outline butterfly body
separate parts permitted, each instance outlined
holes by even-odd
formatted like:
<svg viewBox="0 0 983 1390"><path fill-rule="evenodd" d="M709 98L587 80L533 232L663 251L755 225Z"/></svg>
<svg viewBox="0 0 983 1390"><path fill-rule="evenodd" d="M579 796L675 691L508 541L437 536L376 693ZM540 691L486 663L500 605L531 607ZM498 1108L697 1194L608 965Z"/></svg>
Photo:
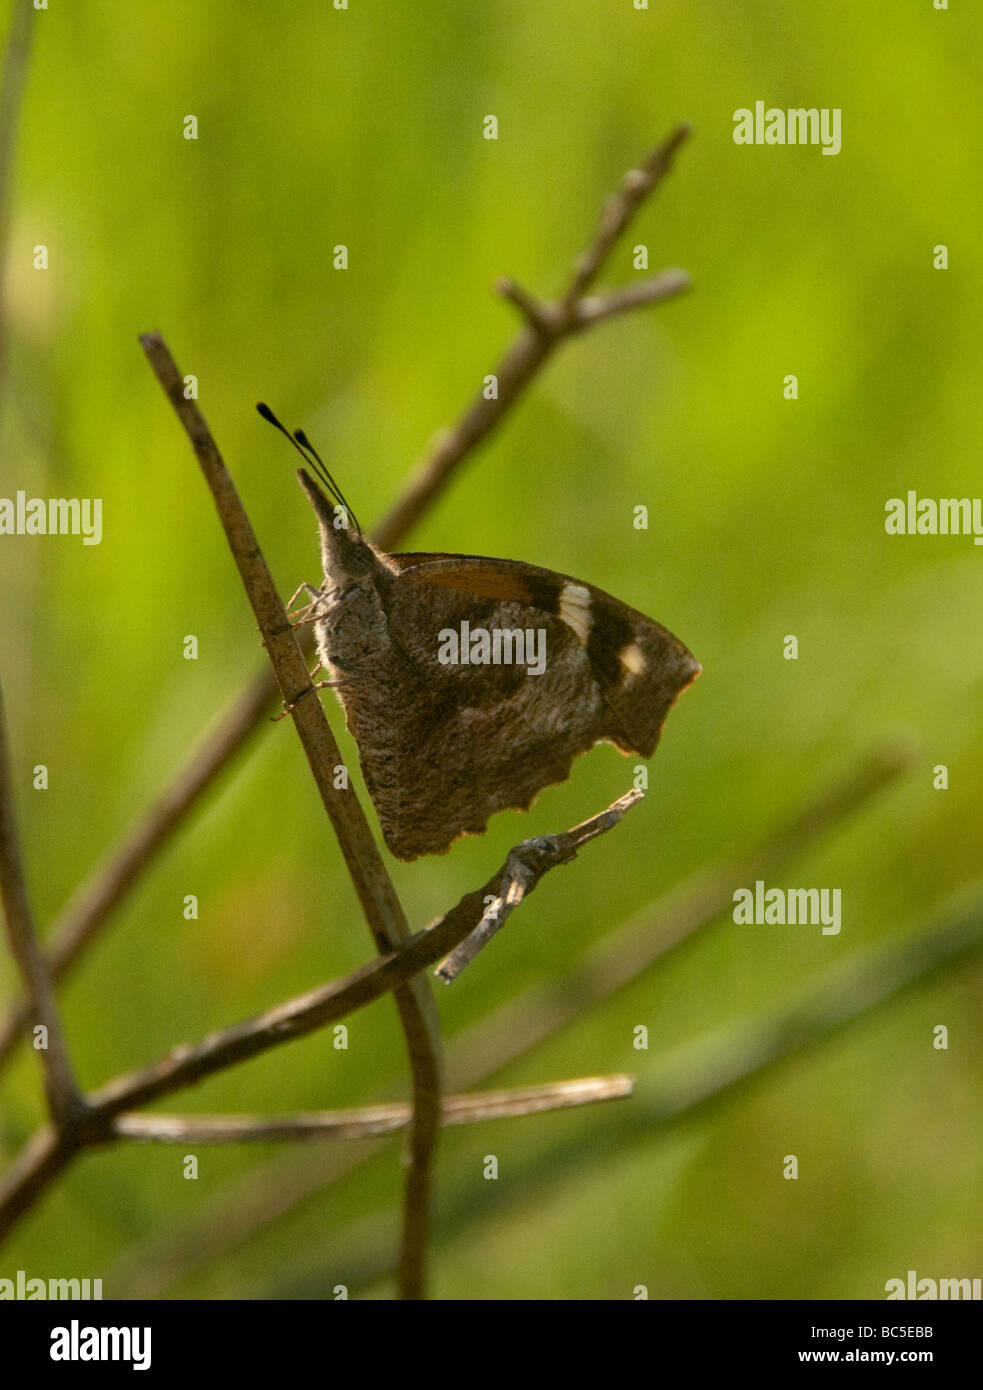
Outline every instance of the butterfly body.
<svg viewBox="0 0 983 1390"><path fill-rule="evenodd" d="M670 706L701 669L689 651L666 629L591 585L521 562L462 555L432 554L386 555L339 521L338 511L304 469L299 478L317 513L325 580L314 606L317 649L335 687L358 748L362 770L389 849L402 860L444 851L460 834L482 832L493 813L506 808L527 809L543 786L566 780L575 757L603 739L625 752L651 756Z"/></svg>

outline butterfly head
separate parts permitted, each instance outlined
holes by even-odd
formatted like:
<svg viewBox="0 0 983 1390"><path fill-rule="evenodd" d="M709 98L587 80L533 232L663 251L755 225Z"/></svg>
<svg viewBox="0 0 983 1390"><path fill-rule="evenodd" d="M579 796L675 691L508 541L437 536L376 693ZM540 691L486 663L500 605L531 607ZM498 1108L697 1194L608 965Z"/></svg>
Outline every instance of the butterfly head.
<svg viewBox="0 0 983 1390"><path fill-rule="evenodd" d="M336 502L328 497L316 479L302 467L298 472L298 479L313 507L318 523L323 568L326 581L334 588L344 590L372 575L377 563L372 547L363 538L353 516L344 501Z"/></svg>

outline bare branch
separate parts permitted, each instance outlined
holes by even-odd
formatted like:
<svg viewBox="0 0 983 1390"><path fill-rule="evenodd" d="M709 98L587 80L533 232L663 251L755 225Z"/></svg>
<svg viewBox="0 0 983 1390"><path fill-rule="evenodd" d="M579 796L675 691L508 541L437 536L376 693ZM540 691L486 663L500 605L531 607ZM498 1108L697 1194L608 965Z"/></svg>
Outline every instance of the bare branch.
<svg viewBox="0 0 983 1390"><path fill-rule="evenodd" d="M690 288L690 281L685 272L677 269L669 269L652 278L628 287L601 295L586 297L578 302L574 311L575 321L579 327L587 327L638 307L664 302Z"/></svg>
<svg viewBox="0 0 983 1390"><path fill-rule="evenodd" d="M628 1097L634 1090L634 1078L624 1074L613 1074L472 1094L463 1094L451 1097L445 1116L445 1125L471 1124L487 1120L530 1115Z"/></svg>
<svg viewBox="0 0 983 1390"><path fill-rule="evenodd" d="M644 794L634 788L605 810L569 831L557 835L536 837L522 843L510 852L500 879L476 929L437 966L434 973L446 983L450 984L506 922L512 912L537 885L543 874L556 865L572 861L581 845L612 828Z"/></svg>
<svg viewBox="0 0 983 1390"><path fill-rule="evenodd" d="M2 690L0 688L0 888L10 949L22 979L29 1016L44 1029L45 1037L36 1049L43 1072L49 1114L57 1127L70 1120L82 1109L82 1099L73 1072L55 1001L54 993L37 939L24 877L15 814L14 788Z"/></svg>
<svg viewBox="0 0 983 1390"><path fill-rule="evenodd" d="M66 1142L63 1134L51 1124L37 1132L21 1151L0 1182L0 1241L21 1217L26 1214L78 1153L78 1144Z"/></svg>
<svg viewBox="0 0 983 1390"><path fill-rule="evenodd" d="M379 952L387 951L410 939L409 925L353 788L336 789L333 770L342 760L322 706L313 693L305 659L234 486L205 421L195 402L184 397L183 379L160 334L150 333L140 338L146 355L190 440L212 494L285 702L290 710L324 806L330 819ZM426 1239L433 1154L440 1127L441 1058L438 1015L426 980L416 979L394 991L412 1068L414 1119L410 1132L401 1268L402 1297L423 1297Z"/></svg>
<svg viewBox="0 0 983 1390"><path fill-rule="evenodd" d="M411 1107L403 1102L339 1111L313 1112L273 1117L246 1115L150 1115L123 1113L114 1120L112 1128L117 1135L138 1140L190 1144L297 1139L359 1140L387 1135L406 1128L411 1120ZM446 1127L542 1113L625 1098L633 1094L633 1078L622 1074L585 1078L489 1092L443 1097L442 1122Z"/></svg>
<svg viewBox="0 0 983 1390"><path fill-rule="evenodd" d="M578 260L568 286L555 303L539 302L510 280L499 281L498 290L517 304L528 325L512 343L493 370L498 382L498 398L490 399L479 393L452 429L438 436L397 504L376 529L377 542L385 549L392 549L444 490L463 461L489 435L532 381L556 347L567 337L597 320L579 316L578 304L603 267L617 241L643 203L669 172L675 153L691 131L689 125L682 125L652 154L640 169L630 171L624 178L621 191L608 200L592 242ZM637 303L658 302L642 298ZM680 281L673 293L684 287Z"/></svg>
<svg viewBox="0 0 983 1390"><path fill-rule="evenodd" d="M574 277L563 299L569 307L583 297L603 269L616 243L626 230L643 203L655 190L670 170L676 153L691 133L691 125L683 122L663 144L652 152L641 167L631 170L624 176L620 192L607 200L595 235L587 249L578 259Z"/></svg>
<svg viewBox="0 0 983 1390"><path fill-rule="evenodd" d="M513 303L530 327L536 332L545 336L551 336L555 330L555 326L550 317L549 307L524 290L515 280L509 277L501 277L496 283L495 287L499 294Z"/></svg>

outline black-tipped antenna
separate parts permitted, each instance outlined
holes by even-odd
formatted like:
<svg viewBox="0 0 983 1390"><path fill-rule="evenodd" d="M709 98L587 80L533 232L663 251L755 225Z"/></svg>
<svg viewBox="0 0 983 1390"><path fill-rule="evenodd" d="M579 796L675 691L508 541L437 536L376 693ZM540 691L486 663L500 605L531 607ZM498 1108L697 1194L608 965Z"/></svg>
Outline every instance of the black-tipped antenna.
<svg viewBox="0 0 983 1390"><path fill-rule="evenodd" d="M343 508L350 517L357 531L361 534L361 528L350 505L347 501L317 452L310 443L304 431L298 429L293 435L289 432L268 405L259 401L256 408L261 417L276 428L280 433L284 435L318 477L336 503Z"/></svg>
<svg viewBox="0 0 983 1390"><path fill-rule="evenodd" d="M305 432L301 429L296 429L293 436L294 440L315 460L320 477L331 489L333 494L351 518L357 532L361 535L361 528L352 508L345 498L317 451L311 443Z"/></svg>

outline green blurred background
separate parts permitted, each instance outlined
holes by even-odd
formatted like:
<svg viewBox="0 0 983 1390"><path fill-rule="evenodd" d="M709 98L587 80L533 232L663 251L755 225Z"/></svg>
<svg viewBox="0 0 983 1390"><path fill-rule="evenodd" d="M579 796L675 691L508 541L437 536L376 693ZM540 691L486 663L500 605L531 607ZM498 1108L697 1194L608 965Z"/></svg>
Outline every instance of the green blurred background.
<svg viewBox="0 0 983 1390"><path fill-rule="evenodd" d="M199 395L284 595L319 577L314 526L285 449L252 409L261 397L314 437L364 521L382 515L435 430L452 422L515 331L514 313L490 289L503 272L541 294L556 292L621 174L682 119L696 128L673 173L615 254L603 283L632 283L632 246L693 275L690 295L602 326L567 346L406 547L512 556L585 578L659 619L693 648L705 673L671 716L642 808L548 881L439 1004L453 1060L456 1035L534 983L560 982L603 936L702 864L752 845L886 737L913 736L920 750L909 774L773 881L843 889L843 932L719 925L494 1080L503 1086L624 1070L656 1084L668 1057L808 991L857 950L914 929L980 871L983 553L967 538L886 536L883 503L890 496L980 494L980 35L965 7L756 4L556 0L446 4L169 4L52 6L36 25L20 130L4 294L11 348L0 421L0 494L103 497L104 539L0 537L0 648L32 898L43 927L175 769L204 726L262 664L258 636L202 479L136 340L159 327ZM639 1283L661 1298L879 1298L889 1277L980 1275L982 971L972 966L908 998L704 1120L647 1143L617 1143L632 1101L444 1133L432 1284L439 1298L629 1298ZM66 1025L82 1080L90 1086L370 959L371 945L289 721L268 725L143 881L63 992ZM88 1155L18 1229L0 1257L0 1274L104 1276L107 1293L199 1298L328 1297L340 1282L386 1298L390 1282L358 1279L396 1240L401 1165L395 1144L322 1191L308 1175L336 1161L327 1146L202 1147L198 1182L182 1178L183 1148L130 1145ZM406 1093L406 1060L391 1000L352 1017L348 1052L317 1035L227 1073L161 1108L264 1112L350 1106ZM578 763L570 780L442 857L391 867L413 927L421 926L484 880L518 839L575 824L628 788L632 766L605 744ZM733 110L765 105L842 107L842 153L734 145ZM35 1059L22 1053L0 1084L3 1148L9 1158L40 1119ZM497 1185L481 1177L486 1153L500 1157ZM50 767L49 790L31 789L35 764ZM781 1178L787 1153L801 1162L798 1182ZM498 142L481 138L487 113L499 117ZM649 1051L631 1047L636 1024L649 1027ZM332 268L335 244L348 245L350 269ZM949 246L950 269L932 269L937 243ZM649 530L632 529L636 504L649 506ZM799 661L782 659L787 633L799 637ZM947 1052L931 1047L938 1023L951 1030ZM181 915L187 893L199 895L199 920ZM787 373L799 376L799 400L782 398ZM182 659L187 633L198 635L199 660ZM32 268L36 244L48 245L49 270ZM932 789L938 763L949 766L949 790ZM17 984L5 958L0 983L9 999Z"/></svg>

